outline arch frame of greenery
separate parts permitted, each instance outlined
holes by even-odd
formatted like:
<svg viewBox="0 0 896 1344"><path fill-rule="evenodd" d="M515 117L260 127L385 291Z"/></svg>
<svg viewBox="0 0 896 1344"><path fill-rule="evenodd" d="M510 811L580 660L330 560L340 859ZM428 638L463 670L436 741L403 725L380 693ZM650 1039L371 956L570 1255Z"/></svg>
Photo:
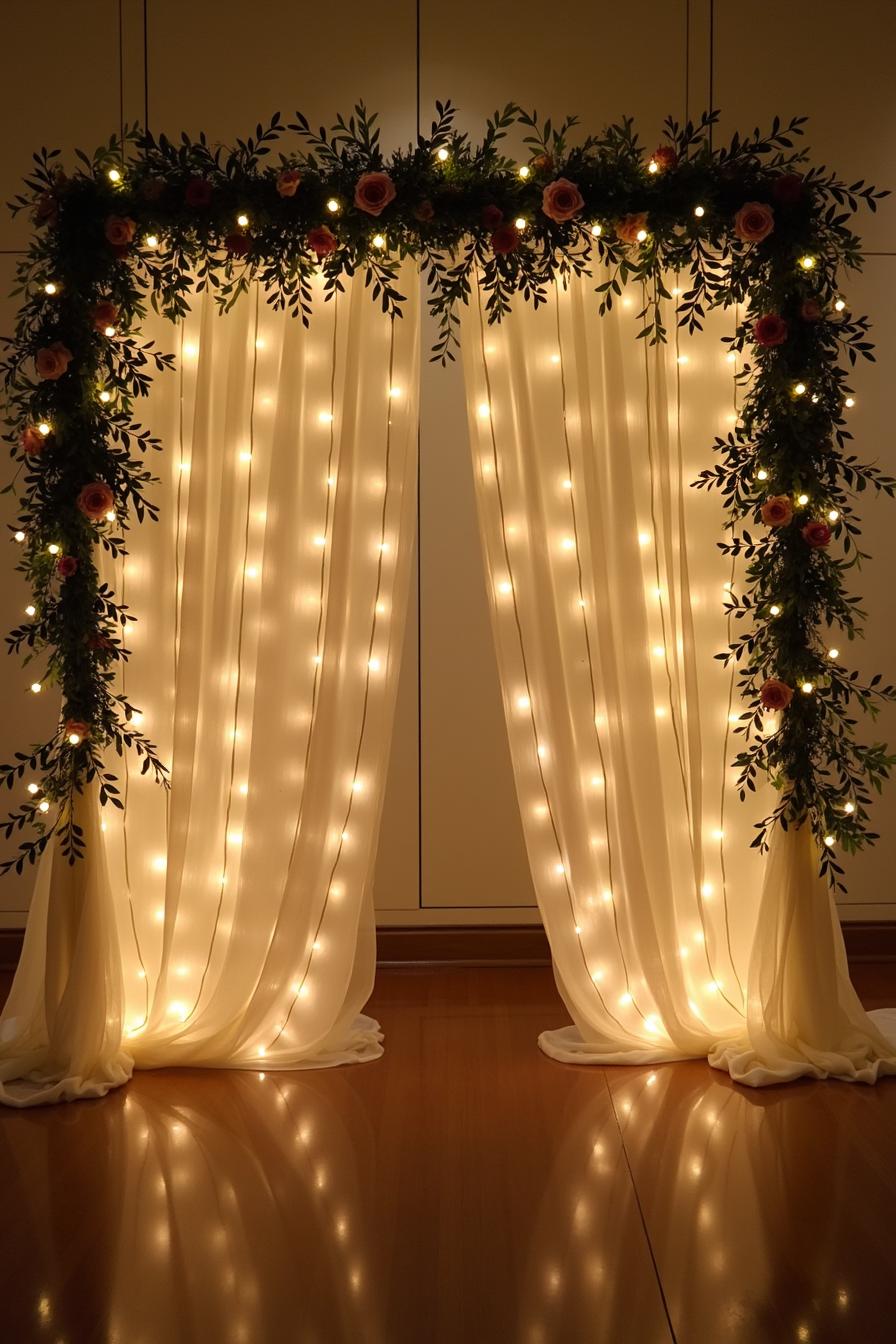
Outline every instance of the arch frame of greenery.
<svg viewBox="0 0 896 1344"><path fill-rule="evenodd" d="M385 312L399 318L398 262L412 255L425 273L439 332L432 359L452 359L459 311L479 273L491 321L501 321L516 300L540 305L555 278L610 268L594 291L601 314L636 280L645 295L639 338L662 343L666 274L689 277L674 307L678 324L695 331L709 307L739 304L746 315L728 344L741 357L742 415L694 486L719 490L727 515L721 550L747 562L742 591L729 594L728 610L742 631L718 657L735 666L743 710L736 726L741 797L766 773L780 792L776 807L757 827L754 844L765 849L773 826L810 823L819 842L822 872L842 887L838 848L851 852L878 838L868 825L871 800L896 762L883 745L856 740L857 710L873 715L896 688L847 668L824 636L833 629L850 641L860 635L863 612L846 585L863 560L855 498L868 489L896 494L896 481L850 451L848 367L874 356L866 318L851 313L841 278L863 261L851 217L888 194L862 182L846 184L794 147L805 118L711 148L716 112L683 126L668 118L661 146L645 153L629 120L574 142L575 117L553 124L510 104L488 121L480 143L455 130L453 106L438 103L430 135L386 156L375 119L361 103L329 132L276 116L231 149L127 129L65 175L54 151L41 150L12 209L31 211L36 231L17 272L18 322L0 365L19 516L9 530L33 592L26 619L7 636L7 649L44 668L31 688L58 684L63 708L57 733L0 767L0 784L29 791L0 827L20 847L0 868L22 872L57 834L63 855L73 864L85 851L72 806L75 793L97 779L101 803L123 806L109 753L133 752L164 787L168 777L154 745L133 723L137 708L115 689L117 666L129 657L126 629L136 617L98 577L96 547L124 554L130 522L156 519L149 460L162 444L134 419L135 404L173 359L139 337L147 304L178 322L195 291L210 288L224 311L256 280L272 305L309 322L311 279L320 270L329 297L358 269ZM517 165L504 154L502 141L512 128L522 128L528 161ZM768 713L779 713L774 732L764 731Z"/></svg>

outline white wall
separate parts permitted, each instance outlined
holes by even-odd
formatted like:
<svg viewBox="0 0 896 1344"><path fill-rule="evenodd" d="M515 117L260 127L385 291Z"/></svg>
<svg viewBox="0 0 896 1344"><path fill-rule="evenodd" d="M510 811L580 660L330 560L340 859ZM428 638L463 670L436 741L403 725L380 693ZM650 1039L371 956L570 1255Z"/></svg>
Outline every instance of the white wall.
<svg viewBox="0 0 896 1344"><path fill-rule="evenodd" d="M588 129L631 113L649 147L658 142L664 115L700 112L712 99L724 111L723 132L767 124L774 114L808 113L813 154L848 176L896 186L896 110L890 66L896 27L893 0L846 6L839 0L754 0L750 5L718 0L644 0L636 6L596 1L560 23L541 0L519 0L512 6L440 0L393 0L383 5L347 0L322 13L318 5L198 0L147 0L144 49L144 0L51 0L38 7L11 0L3 11L4 67L0 81L0 193L10 197L38 145L92 148L125 120L143 119L146 92L152 130L199 132L227 142L272 111L302 110L324 123L360 96L380 111L385 143L409 140L416 130L418 85L424 129L434 99L450 97L460 106L462 125L477 134L486 115L510 99L555 115L577 111ZM377 904L384 924L537 921L516 810L481 573L459 371L425 366L421 433L420 584L408 633L377 881ZM864 278L849 285L850 300L875 318L880 363L857 373L856 436L861 449L896 471L892 405L896 359L896 210L888 204L862 223L869 258ZM862 664L896 672L891 592L896 553L896 506L868 504L866 538L876 562L859 578L870 620ZM896 917L890 874L896 866L896 790L878 808L881 846L852 864L846 914L860 918ZM0 661L0 755L44 734L54 708L23 691L29 679L11 659ZM0 219L0 295L11 288L15 252L27 239L27 220ZM0 924L21 924L31 884L9 877L0 884ZM0 578L0 626L12 626L27 598L9 569ZM13 304L0 300L0 332L12 329ZM896 742L896 711L874 733Z"/></svg>

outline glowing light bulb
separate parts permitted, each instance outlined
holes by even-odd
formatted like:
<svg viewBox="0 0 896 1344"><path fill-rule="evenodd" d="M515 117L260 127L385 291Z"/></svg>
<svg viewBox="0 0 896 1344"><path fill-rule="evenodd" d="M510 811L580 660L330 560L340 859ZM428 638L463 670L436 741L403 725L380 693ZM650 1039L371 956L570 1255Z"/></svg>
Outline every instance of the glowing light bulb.
<svg viewBox="0 0 896 1344"><path fill-rule="evenodd" d="M33 617L36 613L36 607L30 603L25 609L25 614L30 617Z"/></svg>
<svg viewBox="0 0 896 1344"><path fill-rule="evenodd" d="M646 241L648 234L647 230L642 228L637 231L636 236L637 241L642 242Z"/></svg>
<svg viewBox="0 0 896 1344"><path fill-rule="evenodd" d="M650 535L646 532L639 532L638 537L639 545L643 547L648 545L650 541Z"/></svg>
<svg viewBox="0 0 896 1344"><path fill-rule="evenodd" d="M386 240L384 235L378 233L372 237L372 243L374 247L381 250L385 248L386 244Z"/></svg>
<svg viewBox="0 0 896 1344"><path fill-rule="evenodd" d="M445 162L449 157L449 152L447 148L441 147L436 152L436 158L441 162Z"/></svg>
<svg viewBox="0 0 896 1344"><path fill-rule="evenodd" d="M698 218L702 218L705 214L705 208L701 205L697 205L694 209L694 215Z"/></svg>
<svg viewBox="0 0 896 1344"><path fill-rule="evenodd" d="M806 270L810 270L814 268L816 264L816 259L814 256L806 254L800 258L799 263L802 269Z"/></svg>
<svg viewBox="0 0 896 1344"><path fill-rule="evenodd" d="M855 404L855 397L850 396L845 399L844 404L845 408L851 409Z"/></svg>
<svg viewBox="0 0 896 1344"><path fill-rule="evenodd" d="M332 412L328 411L321 411L318 416L319 422L323 424L332 423L334 417Z"/></svg>
<svg viewBox="0 0 896 1344"><path fill-rule="evenodd" d="M852 814L855 810L855 804L849 800L844 806L844 811L848 814Z"/></svg>
<svg viewBox="0 0 896 1344"><path fill-rule="evenodd" d="M828 834L823 837L823 842L826 847L832 847L835 843L835 836Z"/></svg>
<svg viewBox="0 0 896 1344"><path fill-rule="evenodd" d="M810 681L806 681L801 684L801 691L805 694L811 694L814 690L814 684Z"/></svg>
<svg viewBox="0 0 896 1344"><path fill-rule="evenodd" d="M803 396L807 390L805 383L801 382L797 382L792 389L795 396Z"/></svg>
<svg viewBox="0 0 896 1344"><path fill-rule="evenodd" d="M531 171L530 167L527 165L521 165L517 170L520 178L524 180L529 178Z"/></svg>
<svg viewBox="0 0 896 1344"><path fill-rule="evenodd" d="M651 160L648 164L648 173L655 174L659 172L659 165L655 160Z"/></svg>
<svg viewBox="0 0 896 1344"><path fill-rule="evenodd" d="M568 550L572 550L575 546L575 542L573 538L567 537L562 540L562 545L563 549Z"/></svg>
<svg viewBox="0 0 896 1344"><path fill-rule="evenodd" d="M326 538L323 536L315 536L314 541L314 545L318 547L324 547L326 544Z"/></svg>
<svg viewBox="0 0 896 1344"><path fill-rule="evenodd" d="M619 1001L620 1006L627 1006L633 1002L633 997L630 992L626 991L620 996Z"/></svg>
<svg viewBox="0 0 896 1344"><path fill-rule="evenodd" d="M248 226L249 222L248 216L244 213L240 213L236 219L237 225L244 228Z"/></svg>
<svg viewBox="0 0 896 1344"><path fill-rule="evenodd" d="M809 497L806 493L801 493L797 498L797 503L802 506L808 505L809 501Z"/></svg>
<svg viewBox="0 0 896 1344"><path fill-rule="evenodd" d="M381 670L381 661L377 658L371 658L368 662L368 666L371 671L375 672Z"/></svg>
<svg viewBox="0 0 896 1344"><path fill-rule="evenodd" d="M781 607L777 604L772 604L769 609L770 614L775 617L781 614Z"/></svg>
<svg viewBox="0 0 896 1344"><path fill-rule="evenodd" d="M530 697L526 695L517 696L516 704L518 709L525 711L529 709L531 704Z"/></svg>
<svg viewBox="0 0 896 1344"><path fill-rule="evenodd" d="M48 295L52 296L58 292L58 288L56 282L47 282L44 286L44 292Z"/></svg>
<svg viewBox="0 0 896 1344"><path fill-rule="evenodd" d="M358 792L362 791L364 786L362 780L356 779L352 781L351 788L353 792Z"/></svg>
<svg viewBox="0 0 896 1344"><path fill-rule="evenodd" d="M105 521L111 523L116 520L116 516L115 512L110 510L104 515Z"/></svg>
<svg viewBox="0 0 896 1344"><path fill-rule="evenodd" d="M726 360L731 363L734 363L736 360L736 352L730 350L726 355Z"/></svg>
<svg viewBox="0 0 896 1344"><path fill-rule="evenodd" d="M481 403L478 408L478 413L479 417L484 419L489 417L490 413L490 406L486 403Z"/></svg>
<svg viewBox="0 0 896 1344"><path fill-rule="evenodd" d="M50 805L48 801L44 800L39 803L38 808L39 812L45 813L49 811Z"/></svg>
<svg viewBox="0 0 896 1344"><path fill-rule="evenodd" d="M840 312L844 311L846 306L845 302L842 298L838 298L834 303L834 307L835 311Z"/></svg>
<svg viewBox="0 0 896 1344"><path fill-rule="evenodd" d="M512 584L506 580L497 585L499 593L508 594L512 592Z"/></svg>
<svg viewBox="0 0 896 1344"><path fill-rule="evenodd" d="M37 427L40 434L45 437L51 433L51 425L45 421L41 421Z"/></svg>
<svg viewBox="0 0 896 1344"><path fill-rule="evenodd" d="M521 232L525 230L527 223L526 218L520 216L515 219L514 223L517 230Z"/></svg>
<svg viewBox="0 0 896 1344"><path fill-rule="evenodd" d="M768 480L768 471L765 469L759 469L757 472L757 479L763 481Z"/></svg>
<svg viewBox="0 0 896 1344"><path fill-rule="evenodd" d="M157 855L152 859L151 864L154 871L159 872L166 872L167 862L165 856L161 855Z"/></svg>
<svg viewBox="0 0 896 1344"><path fill-rule="evenodd" d="M591 232L592 236L599 237L602 233L602 225L599 223L594 223L591 227Z"/></svg>
<svg viewBox="0 0 896 1344"><path fill-rule="evenodd" d="M111 398L111 394L108 390L104 390L99 393L99 399L102 403L106 404L110 402Z"/></svg>
<svg viewBox="0 0 896 1344"><path fill-rule="evenodd" d="M832 522L836 522L839 517L839 511L835 509L829 510L827 515L828 519Z"/></svg>
<svg viewBox="0 0 896 1344"><path fill-rule="evenodd" d="M839 650L836 648L830 648L828 651L828 657L831 659L836 659L839 655Z"/></svg>
<svg viewBox="0 0 896 1344"><path fill-rule="evenodd" d="M712 884L708 882L704 882L701 886L701 894L705 897L710 897L713 895L714 889Z"/></svg>
<svg viewBox="0 0 896 1344"><path fill-rule="evenodd" d="M340 203L335 197L330 197L326 203L326 208L330 213L335 214L339 212L341 208Z"/></svg>
<svg viewBox="0 0 896 1344"><path fill-rule="evenodd" d="M21 543L25 541L25 534L23 530L18 530L13 534L15 542Z"/></svg>
<svg viewBox="0 0 896 1344"><path fill-rule="evenodd" d="M108 171L107 176L111 182L116 183L121 182L121 173L117 168L113 168Z"/></svg>
<svg viewBox="0 0 896 1344"><path fill-rule="evenodd" d="M402 389L396 386L392 386L389 390L389 394L390 398L399 398L402 394Z"/></svg>
<svg viewBox="0 0 896 1344"><path fill-rule="evenodd" d="M81 736L78 732L73 732L68 735L68 741L71 745L75 746L80 744L82 740Z"/></svg>
<svg viewBox="0 0 896 1344"><path fill-rule="evenodd" d="M30 689L32 693L37 694L41 692L42 688L42 684L39 682L34 682L30 684Z"/></svg>
<svg viewBox="0 0 896 1344"><path fill-rule="evenodd" d="M34 795L39 792L39 787L36 783L30 782L27 786L27 790L29 794Z"/></svg>
<svg viewBox="0 0 896 1344"><path fill-rule="evenodd" d="M159 244L158 236L154 234L150 234L145 237L144 242L145 246L151 250L155 250Z"/></svg>
<svg viewBox="0 0 896 1344"><path fill-rule="evenodd" d="M55 543L51 543L47 548L50 555L57 555L60 553L60 549L59 545Z"/></svg>

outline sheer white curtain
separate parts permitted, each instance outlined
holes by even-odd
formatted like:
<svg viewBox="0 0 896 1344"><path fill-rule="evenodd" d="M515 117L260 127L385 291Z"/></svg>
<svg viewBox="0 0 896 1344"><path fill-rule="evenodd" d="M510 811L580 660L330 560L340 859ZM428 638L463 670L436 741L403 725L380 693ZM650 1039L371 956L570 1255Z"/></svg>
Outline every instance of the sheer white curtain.
<svg viewBox="0 0 896 1344"><path fill-rule="evenodd" d="M733 673L713 657L729 643L724 593L737 574L716 546L723 520L717 496L690 489L717 433L727 433L736 416L732 367L717 339L734 325L733 315L714 314L703 337L679 336L669 312L670 345L652 347L637 337L643 292L628 290L603 319L588 277L553 285L541 310L520 302L500 327L487 326L484 296L475 293L462 330L473 464L498 660L516 781L536 893L549 937L557 982L575 1026L542 1034L541 1048L562 1061L627 1063L705 1055L739 1080L759 1084L811 1073L868 1079L896 1069L896 1053L864 1013L849 982L839 925L806 830L777 835L768 866L750 846L754 821L772 806L768 789L741 804L730 765L740 740L733 731L740 713Z"/></svg>
<svg viewBox="0 0 896 1344"><path fill-rule="evenodd" d="M392 722L415 514L419 329L416 273L409 263L400 278L408 298L406 316L392 322L372 301L361 276L328 304L317 286L311 326L272 310L256 287L223 318L206 295L179 328L153 318L147 332L178 355L177 370L156 377L146 420L165 446L148 464L160 474L161 521L134 529L128 561L108 565L108 575L138 621L125 635L133 656L119 683L172 772L167 796L130 761L122 763L124 812L99 808L93 792L78 807L88 834L88 858L71 870L50 854L41 867L20 968L0 1026L0 1098L15 1105L102 1093L138 1068L178 1064L292 1069L375 1058L381 1053L379 1025L359 1013L373 986L375 949L371 883Z"/></svg>

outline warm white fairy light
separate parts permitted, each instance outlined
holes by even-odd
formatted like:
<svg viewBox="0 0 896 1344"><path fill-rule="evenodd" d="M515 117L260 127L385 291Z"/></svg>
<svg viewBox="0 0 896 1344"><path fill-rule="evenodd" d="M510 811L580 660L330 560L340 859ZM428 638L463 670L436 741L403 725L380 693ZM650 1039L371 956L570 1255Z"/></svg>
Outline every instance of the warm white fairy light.
<svg viewBox="0 0 896 1344"><path fill-rule="evenodd" d="M107 176L112 183L117 183L121 181L121 172L116 168L112 168L108 170Z"/></svg>
<svg viewBox="0 0 896 1344"><path fill-rule="evenodd" d="M642 228L637 231L636 236L637 241L642 242L646 241L648 234L647 230Z"/></svg>
<svg viewBox="0 0 896 1344"><path fill-rule="evenodd" d="M39 792L39 786L34 782L30 782L27 786L27 790L29 794L34 795Z"/></svg>
<svg viewBox="0 0 896 1344"><path fill-rule="evenodd" d="M807 390L807 387L805 383L800 381L793 385L793 392L795 396L801 396L805 394Z"/></svg>
<svg viewBox="0 0 896 1344"><path fill-rule="evenodd" d="M33 682L30 686L30 690L33 694L37 694L41 692L42 688L42 683L38 682Z"/></svg>
<svg viewBox="0 0 896 1344"><path fill-rule="evenodd" d="M809 502L809 496L805 493L801 493L797 498L797 503L801 506L806 506Z"/></svg>
<svg viewBox="0 0 896 1344"><path fill-rule="evenodd" d="M799 264L802 269L807 270L815 269L816 259L814 256L806 254L799 259Z"/></svg>
<svg viewBox="0 0 896 1344"><path fill-rule="evenodd" d="M508 581L503 581L497 584L497 591L502 594L508 594L512 592L512 584Z"/></svg>
<svg viewBox="0 0 896 1344"><path fill-rule="evenodd" d="M839 648L833 647L828 650L828 657L833 660L839 657Z"/></svg>
<svg viewBox="0 0 896 1344"><path fill-rule="evenodd" d="M838 298L834 304L834 308L838 313L843 312L846 307L846 303L842 298Z"/></svg>
<svg viewBox="0 0 896 1344"><path fill-rule="evenodd" d="M73 732L68 735L68 743L74 746L81 744L82 739L81 734Z"/></svg>
<svg viewBox="0 0 896 1344"><path fill-rule="evenodd" d="M523 216L519 216L514 219L514 224L517 230L521 232L525 230L527 226L527 220Z"/></svg>
<svg viewBox="0 0 896 1344"><path fill-rule="evenodd" d="M13 535L14 539L17 543L23 543L26 538L25 532L21 530L17 530Z"/></svg>
<svg viewBox="0 0 896 1344"><path fill-rule="evenodd" d="M781 614L782 608L777 604L773 604L769 607L769 611L772 616L776 617Z"/></svg>
<svg viewBox="0 0 896 1344"><path fill-rule="evenodd" d="M444 147L440 147L436 152L436 158L441 162L445 162L449 157L449 153L448 149Z"/></svg>
<svg viewBox="0 0 896 1344"><path fill-rule="evenodd" d="M55 282L49 281L44 286L44 291L47 295L52 296L58 292L58 287Z"/></svg>
<svg viewBox="0 0 896 1344"><path fill-rule="evenodd" d="M378 233L372 237L372 245L379 250L385 249L386 244L386 240L383 234Z"/></svg>
<svg viewBox="0 0 896 1344"><path fill-rule="evenodd" d="M249 217L244 213L237 214L236 222L239 227L247 227L249 223Z"/></svg>
<svg viewBox="0 0 896 1344"><path fill-rule="evenodd" d="M39 803L38 808L39 812L45 813L49 811L50 804L45 799Z"/></svg>
<svg viewBox="0 0 896 1344"><path fill-rule="evenodd" d="M333 422L334 417L332 412L328 411L320 411L318 417L319 422L323 424L328 424Z"/></svg>
<svg viewBox="0 0 896 1344"><path fill-rule="evenodd" d="M314 545L318 547L324 547L326 544L326 539L323 535L318 535L314 537Z"/></svg>
<svg viewBox="0 0 896 1344"><path fill-rule="evenodd" d="M851 396L847 396L844 402L845 407L849 409L853 408L855 404L855 398Z"/></svg>
<svg viewBox="0 0 896 1344"><path fill-rule="evenodd" d="M30 617L33 617L36 613L36 606L30 604L25 607L25 614Z"/></svg>
<svg viewBox="0 0 896 1344"><path fill-rule="evenodd" d="M158 248L159 242L158 236L154 234L149 234L144 238L144 243L147 248L151 250Z"/></svg>
<svg viewBox="0 0 896 1344"><path fill-rule="evenodd" d="M705 207L701 205L697 205L694 209L694 215L698 218L702 218L705 214Z"/></svg>
<svg viewBox="0 0 896 1344"><path fill-rule="evenodd" d="M762 468L757 471L757 480L764 481L768 479L768 470Z"/></svg>
<svg viewBox="0 0 896 1344"><path fill-rule="evenodd" d="M823 837L823 841L826 847L830 848L834 846L835 842L835 836L828 834Z"/></svg>
<svg viewBox="0 0 896 1344"><path fill-rule="evenodd" d="M375 657L368 660L368 666L371 671L374 672L381 670L381 660Z"/></svg>
<svg viewBox="0 0 896 1344"><path fill-rule="evenodd" d="M252 460L252 454L250 450L242 450L239 454L239 460L242 462L247 463Z"/></svg>
<svg viewBox="0 0 896 1344"><path fill-rule="evenodd" d="M530 697L527 695L521 695L517 697L516 702L517 708L521 711L526 711L530 709L531 705Z"/></svg>
<svg viewBox="0 0 896 1344"><path fill-rule="evenodd" d="M599 223L594 223L591 227L591 232L592 236L599 237L602 233L602 225Z"/></svg>
<svg viewBox="0 0 896 1344"><path fill-rule="evenodd" d="M814 692L814 684L810 681L804 681L801 685L801 692L808 695Z"/></svg>
<svg viewBox="0 0 896 1344"><path fill-rule="evenodd" d="M531 170L528 165L520 165L517 171L520 178L524 180L530 177Z"/></svg>
<svg viewBox="0 0 896 1344"><path fill-rule="evenodd" d="M40 434L45 437L51 433L51 425L45 421L41 421L37 427Z"/></svg>
<svg viewBox="0 0 896 1344"><path fill-rule="evenodd" d="M651 160L648 164L648 173L655 174L659 172L659 164L655 160Z"/></svg>
<svg viewBox="0 0 896 1344"><path fill-rule="evenodd" d="M116 330L114 326L109 325L104 328L104 334L109 338L115 336Z"/></svg>
<svg viewBox="0 0 896 1344"><path fill-rule="evenodd" d="M341 206L339 200L334 197L330 197L326 203L326 207L329 212L333 214L339 213Z"/></svg>
<svg viewBox="0 0 896 1344"><path fill-rule="evenodd" d="M848 801L844 806L844 811L848 814L853 814L855 810L855 805L852 801Z"/></svg>
<svg viewBox="0 0 896 1344"><path fill-rule="evenodd" d="M832 522L836 522L839 518L839 511L836 509L830 509L827 514L828 519Z"/></svg>
<svg viewBox="0 0 896 1344"><path fill-rule="evenodd" d="M104 404L108 404L111 400L111 394L109 391L104 389L99 394L99 400Z"/></svg>

